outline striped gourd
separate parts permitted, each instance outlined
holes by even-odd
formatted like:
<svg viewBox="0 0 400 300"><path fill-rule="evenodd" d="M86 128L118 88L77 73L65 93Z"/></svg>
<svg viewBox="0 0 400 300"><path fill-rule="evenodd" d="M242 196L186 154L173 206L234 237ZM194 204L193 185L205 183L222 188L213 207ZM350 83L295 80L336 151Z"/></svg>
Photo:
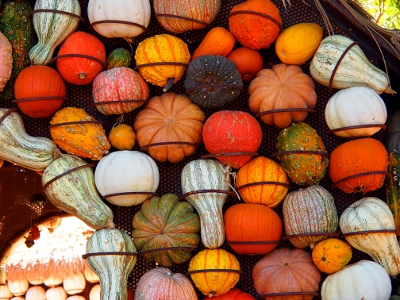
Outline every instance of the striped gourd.
<svg viewBox="0 0 400 300"><path fill-rule="evenodd" d="M136 248L130 236L125 231L114 228L103 228L93 233L86 244L87 262L89 266L100 278L100 300L128 300L127 290L128 292L127 285L128 277L137 263ZM128 255L119 255L121 254L111 255L107 254L101 255L102 252L126 252ZM89 255L94 252L97 255Z"/></svg>
<svg viewBox="0 0 400 300"><path fill-rule="evenodd" d="M400 152L394 151L395 152L390 152L389 157L388 173L389 175L386 181L386 202L390 209L393 215L395 224L395 229L398 230L400 229Z"/></svg>
<svg viewBox="0 0 400 300"><path fill-rule="evenodd" d="M225 233L222 208L228 197L227 193L206 192L208 193L196 193L186 196L186 200L194 206L200 217L201 235L201 239L204 246L211 249L218 248L224 243L225 237ZM198 159L192 161L185 165L181 173L181 185L183 194L195 191L208 190L219 190L230 191L230 179L229 174L225 171L224 166L219 161L211 159Z"/></svg>
<svg viewBox="0 0 400 300"><path fill-rule="evenodd" d="M55 159L59 157L60 152L55 143L50 139L43 137L35 137L31 136L26 133L22 118L18 112L12 112L0 123L0 158L22 167L36 171L43 171ZM4 108L0 108L0 118L6 114L9 109Z"/></svg>
<svg viewBox="0 0 400 300"><path fill-rule="evenodd" d="M79 18L81 15L81 8L78 0L65 0L61 1L57 0L37 0L34 6L34 10L54 10L63 11L67 13L47 12L36 12L33 16L32 22L36 33L38 37L38 42L29 50L29 57L33 65L47 65L51 60L56 47L62 43L70 34L76 30L79 24Z"/></svg>
<svg viewBox="0 0 400 300"><path fill-rule="evenodd" d="M348 206L341 215L339 221L340 230L343 234L357 232L361 232L377 230L394 230L395 226L392 213L386 203L380 199L375 197L365 197ZM394 277L400 273L400 249L395 232L374 232L367 234L363 233L350 235L345 235L347 242L354 248L366 253L371 256L373 260L383 266L390 276Z"/></svg>
<svg viewBox="0 0 400 300"><path fill-rule="evenodd" d="M89 226L95 229L99 229L107 227L114 227L112 210L103 202L96 189L94 181L94 173L91 167L82 159L76 156L66 154L55 160L44 170L42 177L42 183L44 191L48 199L58 208L66 212L79 218Z"/></svg>
<svg viewBox="0 0 400 300"><path fill-rule="evenodd" d="M354 86L366 86L374 89L378 94L387 93L392 93L387 74L372 64L365 55L361 48L357 45L353 45L344 56L340 62L339 60L342 55L354 41L342 35L331 35L323 39L310 64L310 75L319 83L325 86L329 86L332 77L332 88L341 89L348 88ZM339 66L333 75L334 69L339 62Z"/></svg>
<svg viewBox="0 0 400 300"><path fill-rule="evenodd" d="M288 239L295 247L300 248L312 247L318 242L328 237L324 233L332 233L337 231L338 225L338 217L334 199L330 192L321 186L317 185L313 185L306 188L290 192L284 199L282 208L283 212L284 223L285 231L288 236L297 234L302 235ZM307 236L307 234L318 234L322 233L322 235L311 235Z"/></svg>

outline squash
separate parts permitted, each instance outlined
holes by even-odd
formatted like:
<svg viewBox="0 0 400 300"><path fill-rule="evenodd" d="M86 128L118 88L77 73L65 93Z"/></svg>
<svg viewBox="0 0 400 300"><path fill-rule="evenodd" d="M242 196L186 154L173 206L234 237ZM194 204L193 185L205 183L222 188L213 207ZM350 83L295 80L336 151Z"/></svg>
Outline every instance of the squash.
<svg viewBox="0 0 400 300"><path fill-rule="evenodd" d="M181 187L183 195L188 202L193 205L200 217L201 231L201 240L204 246L212 249L220 247L224 243L225 237L225 233L222 208L228 197L230 189L230 178L229 174L225 172L222 164L216 160L208 159L197 159L189 162L184 166L181 172Z"/></svg>
<svg viewBox="0 0 400 300"><path fill-rule="evenodd" d="M108 55L106 63L106 69L109 69L117 67L130 67L132 64L132 56L130 51L124 48L119 47L115 49Z"/></svg>
<svg viewBox="0 0 400 300"><path fill-rule="evenodd" d="M202 141L202 136L203 124L206 118L204 113L200 107L190 101L186 95L169 92L160 95L152 97L141 111L137 115L134 122L134 127L137 134L137 140L140 146L144 151L148 152L151 157L157 161L163 162L167 161L172 162L178 162L193 154Z"/></svg>
<svg viewBox="0 0 400 300"><path fill-rule="evenodd" d="M5 35L0 32L0 65L0 92L3 91L3 90L11 76L13 61L12 50L12 46L11 44Z"/></svg>
<svg viewBox="0 0 400 300"><path fill-rule="evenodd" d="M394 218L395 226L396 231L400 231L400 152L394 151L395 152L390 152L389 156L388 175L385 186L386 198L386 203L390 208ZM396 232L397 235L400 235L400 232Z"/></svg>
<svg viewBox="0 0 400 300"><path fill-rule="evenodd" d="M252 111L259 116L263 122L269 125L274 125L280 128L285 128L289 126L294 122L296 123L304 121L308 114L308 112L312 112L317 102L317 95L315 91L315 85L311 77L304 73L300 67L293 65L288 65L281 63L273 66L272 69L262 69L251 82L248 89L249 95L249 106Z"/></svg>
<svg viewBox="0 0 400 300"><path fill-rule="evenodd" d="M240 278L240 270L241 270L239 262L235 256L226 250L220 249L204 249L192 257L189 265L188 272L195 285L203 295L208 295L208 298L224 294L234 287Z"/></svg>
<svg viewBox="0 0 400 300"><path fill-rule="evenodd" d="M280 247L275 249L257 261L252 270L252 277L254 282L254 286L261 299L274 296L284 299L305 300L312 300L314 296L318 296L319 286L321 279L321 274L312 261L311 254L302 249L291 249L284 247Z"/></svg>
<svg viewBox="0 0 400 300"><path fill-rule="evenodd" d="M233 6L228 17L229 27L230 32L234 35L237 41L244 46L253 49L258 50L269 47L277 38L280 32L282 24L282 21L279 10L273 2L269 0L248 0Z"/></svg>
<svg viewBox="0 0 400 300"><path fill-rule="evenodd" d="M215 299L218 300L256 300L250 293L246 292L243 291L238 288L234 287L236 288L233 288L226 293L216 297L212 297ZM204 300L208 299L207 295L204 299Z"/></svg>
<svg viewBox="0 0 400 300"><path fill-rule="evenodd" d="M311 59L317 50L323 38L323 28L319 24L302 22L293 25L283 30L276 39L275 46L275 51L281 62L290 65L301 65Z"/></svg>
<svg viewBox="0 0 400 300"><path fill-rule="evenodd" d="M263 68L264 62L263 58L259 51L255 50L242 46L232 50L228 55L227 58L235 63L237 69L241 76L242 81L247 82L253 79L262 68Z"/></svg>
<svg viewBox="0 0 400 300"><path fill-rule="evenodd" d="M206 150L213 155L228 168L238 169L251 160L252 156L258 155L256 152L259 148L262 141L262 133L261 126L255 118L247 112L231 110L223 110L215 112L209 116L204 125L203 130L203 140Z"/></svg>
<svg viewBox="0 0 400 300"><path fill-rule="evenodd" d="M329 99L325 107L325 120L330 130L336 135L343 138L367 137L371 136L380 130L386 122L387 118L387 111L385 103L381 97L371 88L363 86L355 86L338 91Z"/></svg>
<svg viewBox="0 0 400 300"><path fill-rule="evenodd" d="M95 184L100 194L109 202L115 205L122 206L131 206L141 204L147 199L154 195L159 185L160 177L158 166L154 160L146 154L138 151L127 150L112 152L101 159L97 165L95 171Z"/></svg>
<svg viewBox="0 0 400 300"><path fill-rule="evenodd" d="M156 267L145 272L140 278L136 286L135 295L135 299L144 300L164 299L185 300L197 300L198 298L195 290L189 278L183 274L173 272L169 269L164 267Z"/></svg>
<svg viewBox="0 0 400 300"><path fill-rule="evenodd" d="M390 84L386 73L372 64L358 45L354 41L347 37L342 35L330 35L323 39L312 60L310 66L310 75L320 84L329 88L342 89L354 86L366 86L375 90L378 94L387 93L396 93L390 88Z"/></svg>
<svg viewBox="0 0 400 300"><path fill-rule="evenodd" d="M108 140L109 140L111 145L118 150L132 150L136 142L136 134L133 129L132 126L125 124L120 123L120 124L113 126L109 133Z"/></svg>
<svg viewBox="0 0 400 300"><path fill-rule="evenodd" d="M59 287L52 287L46 290L46 299L67 299L68 295L64 288L61 286L57 286Z"/></svg>
<svg viewBox="0 0 400 300"><path fill-rule="evenodd" d="M388 159L388 154L383 144L378 140L371 138L363 138L355 140L350 140L340 145L333 150L330 157L329 171L329 176L334 184L338 188L346 193L355 193L360 192L364 194L368 192L377 190L382 186L387 175Z"/></svg>
<svg viewBox="0 0 400 300"><path fill-rule="evenodd" d="M218 55L202 55L190 62L186 71L186 76L184 82L184 88L186 89L186 93L193 102L203 108L207 108L216 109L228 104L238 97L242 90L243 84L240 73L238 71L234 62L225 57Z"/></svg>
<svg viewBox="0 0 400 300"><path fill-rule="evenodd" d="M90 237L86 245L86 259L89 266L99 277L101 289L100 296L101 300L118 300L127 299L128 287L127 288L128 277L134 268L137 261L137 251L133 242L129 235L125 231L114 228L104 228L94 232ZM108 255L107 252L117 252L117 255ZM104 256L101 252L105 252Z"/></svg>
<svg viewBox="0 0 400 300"><path fill-rule="evenodd" d="M59 209L77 217L94 229L109 228L114 228L113 218L114 216L112 211L102 200L99 195L94 183L94 178L93 171L90 166L82 159L76 156L65 154L60 157L48 165L44 171L41 180L44 192L47 198Z"/></svg>
<svg viewBox="0 0 400 300"><path fill-rule="evenodd" d="M62 287L68 295L74 295L83 292L86 286L86 281L83 273L82 272L78 272L70 275L65 276L63 280L63 287Z"/></svg>
<svg viewBox="0 0 400 300"><path fill-rule="evenodd" d="M278 153L277 157L291 180L298 185L311 185L319 183L325 175L329 164L329 158L323 142L315 129L309 125L303 122L298 123L294 123L289 127L282 129L279 133L276 146ZM303 155L302 151L306 152Z"/></svg>
<svg viewBox="0 0 400 300"><path fill-rule="evenodd" d="M389 275L393 277L397 276L400 272L400 248L395 231L395 226L392 213L386 203L380 199L375 197L364 197L348 206L343 212L340 217L339 224L341 231L348 243L354 248L368 254L376 262L382 265Z"/></svg>
<svg viewBox="0 0 400 300"><path fill-rule="evenodd" d="M143 203L140 210L134 215L132 223L133 227L132 235L134 240L135 245L142 254L143 258L150 262L154 262L161 266L169 267L175 264L180 264L188 260L191 256L191 252L196 249L200 242L200 238L198 234L200 230L200 223L198 215L194 211L193 206L187 202L180 202L177 195L169 193L158 197L154 196ZM165 249L172 247L177 249Z"/></svg>
<svg viewBox="0 0 400 300"><path fill-rule="evenodd" d="M145 32L150 22L151 12L150 0L135 0L131 1L121 0L117 0L113 2L101 0L89 0L87 8L88 19L92 28L100 35L107 38L122 38L130 44L134 44L134 38Z"/></svg>
<svg viewBox="0 0 400 300"><path fill-rule="evenodd" d="M25 297L26 300L34 300L38 299L42 300L46 299L45 296L45 290L42 286L38 285L34 286L31 286L28 290L24 297Z"/></svg>
<svg viewBox="0 0 400 300"><path fill-rule="evenodd" d="M26 279L22 279L20 280L17 279L13 280L7 280L7 284L10 291L14 296L23 296L27 291L29 287L29 283Z"/></svg>
<svg viewBox="0 0 400 300"><path fill-rule="evenodd" d="M389 299L391 292L391 282L389 276L381 266L375 262L368 260L360 260L358 262L348 265L341 270L335 273L330 275L323 281L321 289L321 296L322 300L360 299L365 299L376 300Z"/></svg>
<svg viewBox="0 0 400 300"><path fill-rule="evenodd" d="M60 156L60 152L56 145L52 140L45 137L37 137L31 136L26 133L22 117L18 112L4 108L0 108L0 117L4 118L0 125L0 139L1 143L0 152L0 158L2 159L31 170L38 171L42 171L51 163Z"/></svg>
<svg viewBox="0 0 400 300"><path fill-rule="evenodd" d="M4 283L6 284L1 284L0 287L0 299L5 299L3 300L11 299L12 296L13 298L13 296L10 291L8 285L8 283Z"/></svg>
<svg viewBox="0 0 400 300"><path fill-rule="evenodd" d="M297 248L304 248L308 247L313 248L316 243L327 238L328 235L336 232L338 228L338 217L334 199L331 193L323 187L319 185L313 185L306 188L289 192L283 202L282 208L285 231L289 238L290 243Z"/></svg>
<svg viewBox="0 0 400 300"><path fill-rule="evenodd" d="M99 160L104 156L108 154L111 147L102 125L91 115L87 113L84 109L73 107L66 107L56 112L50 122L50 133L53 140L58 146L68 153L83 158L88 158L92 160Z"/></svg>
<svg viewBox="0 0 400 300"><path fill-rule="evenodd" d="M329 274L331 274L341 270L345 266L349 263L352 258L352 247L345 241L341 239L335 238L327 238L317 243L312 250L312 258L314 263L320 271Z"/></svg>
<svg viewBox="0 0 400 300"><path fill-rule="evenodd" d="M54 0L37 0L34 4L32 21L35 31L38 37L38 42L29 50L29 57L33 65L45 65L49 64L53 56L55 49L72 33L77 29L81 16L81 8L78 0L66 0L62 1ZM39 11L41 10L59 10L67 13L61 13L49 11Z"/></svg>

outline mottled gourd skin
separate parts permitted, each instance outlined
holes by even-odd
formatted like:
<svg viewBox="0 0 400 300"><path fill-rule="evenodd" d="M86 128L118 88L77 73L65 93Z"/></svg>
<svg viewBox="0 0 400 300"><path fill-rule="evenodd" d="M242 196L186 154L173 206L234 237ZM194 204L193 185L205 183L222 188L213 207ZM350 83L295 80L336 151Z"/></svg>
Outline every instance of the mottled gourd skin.
<svg viewBox="0 0 400 300"><path fill-rule="evenodd" d="M277 147L278 153L284 151L315 151L320 152L324 155L314 154L307 154L291 153L278 155L278 158L290 178L295 184L302 185L310 185L317 184L321 181L325 174L329 163L329 159L322 140L314 128L307 124L302 122L293 124L289 127L282 130L279 134L276 147Z"/></svg>

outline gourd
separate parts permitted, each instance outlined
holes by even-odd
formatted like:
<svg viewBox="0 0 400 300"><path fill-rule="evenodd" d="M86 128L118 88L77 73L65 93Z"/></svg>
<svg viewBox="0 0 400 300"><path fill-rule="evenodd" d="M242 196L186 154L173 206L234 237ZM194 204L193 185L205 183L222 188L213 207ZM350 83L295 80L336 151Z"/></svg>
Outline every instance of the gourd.
<svg viewBox="0 0 400 300"><path fill-rule="evenodd" d="M248 89L249 95L249 106L253 113L258 114L263 122L269 125L274 125L280 128L285 128L289 126L294 122L296 123L304 121L308 114L308 112L312 112L317 102L317 95L315 91L315 84L311 77L304 73L299 66L291 65L281 64L273 65L272 69L262 69L251 82Z"/></svg>
<svg viewBox="0 0 400 300"><path fill-rule="evenodd" d="M241 76L242 82L247 82L253 79L262 68L263 68L264 62L263 58L259 51L255 50L242 46L232 50L228 55L227 58L235 63L237 69Z"/></svg>
<svg viewBox="0 0 400 300"><path fill-rule="evenodd" d="M111 146L102 125L91 115L81 108L71 107L65 107L56 112L50 122L50 133L53 140L58 146L68 153L83 158L88 158L92 160L99 160L109 153Z"/></svg>
<svg viewBox="0 0 400 300"><path fill-rule="evenodd" d="M11 44L5 35L0 32L0 86L0 92L3 91L3 90L11 76L13 60L12 51L12 46Z"/></svg>
<svg viewBox="0 0 400 300"><path fill-rule="evenodd" d="M52 204L61 210L77 217L94 229L109 228L114 227L112 210L106 205L100 197L95 187L93 171L90 166L82 159L76 156L65 154L60 157L48 165L44 171L41 180L45 194Z"/></svg>
<svg viewBox="0 0 400 300"><path fill-rule="evenodd" d="M257 300L251 294L243 291L238 288L234 287L236 288L233 288L226 293L216 297L213 297L214 299L219 300ZM208 297L203 298L206 299L208 299Z"/></svg>
<svg viewBox="0 0 400 300"><path fill-rule="evenodd" d="M46 290L46 299L67 299L68 295L65 289L61 286L56 286L58 287L50 287L50 288ZM84 282L86 283L85 280Z"/></svg>
<svg viewBox="0 0 400 300"><path fill-rule="evenodd" d="M387 111L385 103L381 97L371 88L363 86L355 86L338 91L329 99L325 107L325 120L330 130L336 135L343 138L368 137L379 131L386 122L387 118ZM360 125L360 129L356 127Z"/></svg>
<svg viewBox="0 0 400 300"><path fill-rule="evenodd" d="M312 60L310 66L310 75L320 84L330 88L341 89L348 88L354 86L366 86L375 90L378 94L387 93L396 93L390 88L390 84L386 73L381 70L372 64L361 49L354 41L347 37L342 35L329 35L323 39ZM339 60L348 48L348 52L344 56L340 62ZM334 68L339 65L334 73Z"/></svg>
<svg viewBox="0 0 400 300"><path fill-rule="evenodd" d="M120 47L115 49L108 55L106 63L106 69L110 69L116 67L122 67L120 66L126 67L130 67L132 64L132 60L131 53L127 49L123 48Z"/></svg>
<svg viewBox="0 0 400 300"><path fill-rule="evenodd" d="M118 150L132 150L136 142L136 134L133 129L132 126L125 124L121 123L117 125L116 125L110 130L108 138L110 142L111 145Z"/></svg>
<svg viewBox="0 0 400 300"><path fill-rule="evenodd" d="M284 199L282 208L285 231L289 238L289 241L297 248L304 248L309 247L313 248L316 243L327 238L325 234L336 233L338 226L338 217L336 208L332 194L322 186L318 185L313 185L306 188L290 192ZM301 235L296 237L290 237L292 235Z"/></svg>
<svg viewBox="0 0 400 300"><path fill-rule="evenodd" d="M45 65L49 64L56 48L59 45L73 32L78 28L81 12L80 4L78 0L66 0L62 1L54 0L36 0L33 11L38 10L58 10L66 13L53 12L47 11L34 13L32 19L33 26L38 38L38 42L29 50L29 57L33 65Z"/></svg>
<svg viewBox="0 0 400 300"><path fill-rule="evenodd" d="M376 262L383 266L389 275L393 277L397 276L400 272L400 247L395 233L390 231L395 230L395 226L392 213L386 203L380 199L375 197L364 197L348 206L343 212L340 217L339 224L341 231L348 243L354 248L368 254ZM375 230L383 230L383 232L372 232Z"/></svg>
<svg viewBox="0 0 400 300"><path fill-rule="evenodd" d="M225 233L222 208L228 197L228 193L230 190L230 175L226 173L222 164L216 160L210 159L198 159L191 161L184 166L181 172L181 183L182 193L187 196L184 198L195 208L200 217L201 231L201 240L204 246L212 249L220 247L224 243L225 237Z"/></svg>
<svg viewBox="0 0 400 300"><path fill-rule="evenodd" d="M345 241L341 239L335 238L327 238L317 243L312 250L312 258L314 263L320 271L329 274L339 271L349 263L352 258L352 249L350 245Z"/></svg>
<svg viewBox="0 0 400 300"><path fill-rule="evenodd" d="M137 251L133 242L129 235L125 231L114 228L104 228L94 232L90 237L86 245L86 259L89 266L100 278L100 285L101 289L100 296L101 300L126 300L128 291L127 283L128 277L134 268L137 261ZM102 255L102 252L119 252L119 255Z"/></svg>
<svg viewBox="0 0 400 300"><path fill-rule="evenodd" d="M45 137L37 137L31 136L26 133L23 121L19 113L14 111L10 113L9 109L4 108L0 108L0 117L3 117L8 114L0 124L0 139L1 143L0 152L0 158L2 159L31 170L38 171L42 171L52 162L60 156L60 152L56 145L52 140Z"/></svg>
<svg viewBox="0 0 400 300"><path fill-rule="evenodd" d="M322 300L357 299L367 299L376 300L389 299L391 291L391 282L389 276L381 266L375 262L368 260L360 260L358 262L348 265L341 270L328 276L323 282L321 288L321 296Z"/></svg>
<svg viewBox="0 0 400 300"><path fill-rule="evenodd" d="M197 300L198 298L195 290L189 278L183 274L173 272L169 269L164 267L158 267L149 270L141 276L135 290L135 299L140 300L168 299L181 300Z"/></svg>
<svg viewBox="0 0 400 300"><path fill-rule="evenodd" d="M134 127L137 134L137 140L139 144L144 151L148 152L151 157L157 161L163 162L167 161L172 162L178 162L194 153L202 141L202 136L203 124L206 118L204 113L200 107L190 101L186 95L169 92L157 96L153 96L144 107L137 115L134 122Z"/></svg>
<svg viewBox="0 0 400 300"><path fill-rule="evenodd" d="M200 223L198 215L194 211L193 206L187 202L180 201L177 195L170 193L158 197L154 196L143 203L140 210L134 215L132 223L133 227L132 235L136 247L147 261L156 263L162 266L169 267L175 264L180 264L188 260L191 256L191 252L196 249L200 242L200 238L198 234L200 230ZM166 250L171 247L176 249Z"/></svg>
<svg viewBox="0 0 400 300"><path fill-rule="evenodd" d="M394 151L389 154L388 176L385 187L386 197L386 203L389 207L393 215L396 230L400 230L400 152Z"/></svg>

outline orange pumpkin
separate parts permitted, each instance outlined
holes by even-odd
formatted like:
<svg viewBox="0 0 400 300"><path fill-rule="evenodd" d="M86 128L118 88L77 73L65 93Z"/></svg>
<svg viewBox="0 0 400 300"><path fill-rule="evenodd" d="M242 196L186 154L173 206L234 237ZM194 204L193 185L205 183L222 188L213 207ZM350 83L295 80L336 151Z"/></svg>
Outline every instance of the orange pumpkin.
<svg viewBox="0 0 400 300"><path fill-rule="evenodd" d="M241 75L242 81L245 82L249 81L255 77L258 72L262 69L264 64L263 59L259 51L255 50L245 47L240 47L233 50L228 54L227 58L235 63L238 70Z"/></svg>
<svg viewBox="0 0 400 300"><path fill-rule="evenodd" d="M352 257L352 249L350 245L345 241L337 238L329 238L320 242L315 245L312 251L312 258L314 263L320 271L325 273L330 274L334 273L340 270L346 265L348 264Z"/></svg>
<svg viewBox="0 0 400 300"><path fill-rule="evenodd" d="M257 300L251 294L243 291L237 288L233 288L226 293L216 297L213 297L213 299L220 300ZM204 300L209 299L209 297L205 297Z"/></svg>
<svg viewBox="0 0 400 300"><path fill-rule="evenodd" d="M136 139L136 135L131 126L126 124L118 124L111 129L108 138L112 146L118 150L132 150L135 144Z"/></svg>

